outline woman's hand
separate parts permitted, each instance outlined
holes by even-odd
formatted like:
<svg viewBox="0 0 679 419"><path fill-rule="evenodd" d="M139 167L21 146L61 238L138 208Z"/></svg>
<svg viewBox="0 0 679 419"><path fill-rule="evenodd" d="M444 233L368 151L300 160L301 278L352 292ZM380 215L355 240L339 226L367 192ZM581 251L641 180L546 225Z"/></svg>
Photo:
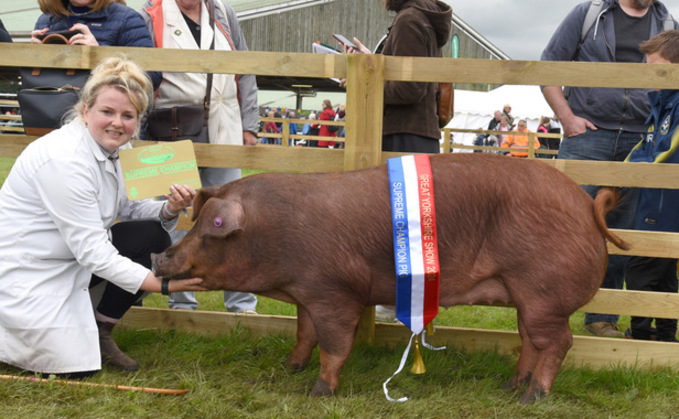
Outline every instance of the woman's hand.
<svg viewBox="0 0 679 419"><path fill-rule="evenodd" d="M345 53L349 54L358 53L371 54L372 52L355 37L353 39L354 44L359 48L354 48L350 46L343 44L342 45ZM346 88L347 83L347 79L342 78L344 79L340 79L340 84L339 82L340 87Z"/></svg>
<svg viewBox="0 0 679 419"><path fill-rule="evenodd" d="M68 42L69 45L83 45L98 46L99 44L87 25L80 23L76 23L68 30L74 31L78 31L82 32L71 37Z"/></svg>
<svg viewBox="0 0 679 419"><path fill-rule="evenodd" d="M167 291L170 293L174 292L189 291L207 291L210 290L200 285L203 281L201 278L193 278L189 279L180 279L168 281ZM162 278L156 276L152 273L150 271L142 284L141 289L145 291L156 292L162 292Z"/></svg>
<svg viewBox="0 0 679 419"><path fill-rule="evenodd" d="M253 146L257 144L257 136L251 132L249 131L243 131L243 144L249 146Z"/></svg>
<svg viewBox="0 0 679 419"><path fill-rule="evenodd" d="M354 48L350 46L343 44L344 52L347 53L360 53L371 54L372 52L366 47L355 37L354 36L353 41L358 48Z"/></svg>
<svg viewBox="0 0 679 419"><path fill-rule="evenodd" d="M49 31L48 27L39 30L35 30L31 32L31 40L30 42L34 44L41 44L43 36Z"/></svg>
<svg viewBox="0 0 679 419"><path fill-rule="evenodd" d="M196 194L196 191L191 187L187 185L178 185L176 184L170 187L171 194L164 196L167 200L163 212L164 217L169 220L176 217L180 212L191 205Z"/></svg>

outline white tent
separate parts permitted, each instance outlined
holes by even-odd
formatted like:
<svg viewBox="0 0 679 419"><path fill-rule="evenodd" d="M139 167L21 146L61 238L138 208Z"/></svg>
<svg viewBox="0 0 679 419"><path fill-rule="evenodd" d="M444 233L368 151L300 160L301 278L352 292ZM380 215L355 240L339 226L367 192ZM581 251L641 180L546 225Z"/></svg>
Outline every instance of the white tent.
<svg viewBox="0 0 679 419"><path fill-rule="evenodd" d="M455 115L452 121L448 124L446 128L486 129L496 110L502 110L505 104L510 104L512 108L512 114L516 120L526 119L529 131L537 131L540 116L552 116L553 112L545 100L538 86L504 85L491 91L487 92L460 90L455 90ZM471 145L476 135L472 134L466 134L454 133L455 142Z"/></svg>
<svg viewBox="0 0 679 419"><path fill-rule="evenodd" d="M552 116L553 112L546 102L538 86L510 85L505 85L488 92L461 90L455 90L455 115L453 119L447 126L449 128L486 129L495 110L502 110L504 104L512 104L512 115L517 119L526 119L530 131L537 131L540 116ZM260 106L284 107L288 109L295 109L295 94L287 91L263 91L259 90L259 102ZM303 103L304 109L322 110L321 102L325 99L330 99L334 106L346 102L345 93L327 93L320 93L315 97L305 97ZM454 133L455 142L471 145L476 135L468 134Z"/></svg>

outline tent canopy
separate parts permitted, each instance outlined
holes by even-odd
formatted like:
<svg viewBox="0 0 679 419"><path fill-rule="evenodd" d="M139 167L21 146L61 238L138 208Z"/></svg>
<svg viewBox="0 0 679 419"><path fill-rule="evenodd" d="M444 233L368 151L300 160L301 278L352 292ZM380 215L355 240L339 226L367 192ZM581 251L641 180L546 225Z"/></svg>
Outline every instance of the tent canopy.
<svg viewBox="0 0 679 419"><path fill-rule="evenodd" d="M452 121L448 124L446 128L482 129L486 129L496 110L502 110L505 104L510 104L512 108L512 114L516 120L526 119L529 131L537 131L540 116L552 116L553 112L543 97L539 86L509 85L505 85L488 92L461 90L455 90L455 115ZM476 135L472 134L462 134L456 133L455 142L471 145Z"/></svg>

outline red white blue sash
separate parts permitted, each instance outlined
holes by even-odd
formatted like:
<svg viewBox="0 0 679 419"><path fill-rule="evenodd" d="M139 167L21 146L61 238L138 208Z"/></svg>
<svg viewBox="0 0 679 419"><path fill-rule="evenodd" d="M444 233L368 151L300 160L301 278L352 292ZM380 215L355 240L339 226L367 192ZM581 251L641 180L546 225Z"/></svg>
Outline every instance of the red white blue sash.
<svg viewBox="0 0 679 419"><path fill-rule="evenodd" d="M389 159L388 164L392 211L392 219L396 275L396 317L417 335L438 315L439 301L439 285L440 279L432 171L428 154L422 154Z"/></svg>

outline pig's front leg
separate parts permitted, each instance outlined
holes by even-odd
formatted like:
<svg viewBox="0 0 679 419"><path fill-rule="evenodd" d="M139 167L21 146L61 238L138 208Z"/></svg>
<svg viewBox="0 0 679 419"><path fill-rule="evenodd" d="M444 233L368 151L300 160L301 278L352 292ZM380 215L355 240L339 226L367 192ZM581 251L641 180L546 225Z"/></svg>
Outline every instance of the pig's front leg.
<svg viewBox="0 0 679 419"><path fill-rule="evenodd" d="M328 396L332 394L338 385L339 375L350 354L354 341L357 326L365 307L359 303L338 299L343 304L334 304L328 303L327 308L324 312L331 315L320 316L313 312L311 314L317 333L320 352L320 370L318 378L311 392L311 396Z"/></svg>
<svg viewBox="0 0 679 419"><path fill-rule="evenodd" d="M297 305L297 320L298 325L296 339L296 344L287 360L286 364L292 371L297 372L304 370L307 366L313 349L318 343L316 332L308 311L301 305Z"/></svg>

